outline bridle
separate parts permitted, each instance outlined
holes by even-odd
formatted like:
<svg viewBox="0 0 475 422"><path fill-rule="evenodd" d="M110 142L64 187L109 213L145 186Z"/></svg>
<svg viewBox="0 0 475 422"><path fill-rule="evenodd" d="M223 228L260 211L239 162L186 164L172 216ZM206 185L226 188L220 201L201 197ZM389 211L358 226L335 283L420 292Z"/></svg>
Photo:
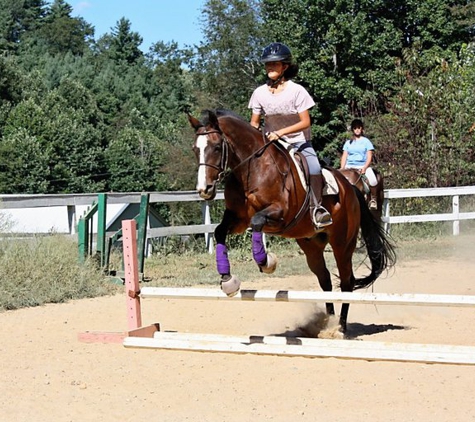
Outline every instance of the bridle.
<svg viewBox="0 0 475 422"><path fill-rule="evenodd" d="M209 167L218 171L217 182L220 182L224 177L226 173L226 169L227 167L229 154L228 153L229 148L229 144L226 138L221 131L214 129L198 133L197 131L196 136L207 135L214 133L221 135L221 141L222 151L221 158L219 166L211 164L204 162L199 162L198 167L202 166Z"/></svg>

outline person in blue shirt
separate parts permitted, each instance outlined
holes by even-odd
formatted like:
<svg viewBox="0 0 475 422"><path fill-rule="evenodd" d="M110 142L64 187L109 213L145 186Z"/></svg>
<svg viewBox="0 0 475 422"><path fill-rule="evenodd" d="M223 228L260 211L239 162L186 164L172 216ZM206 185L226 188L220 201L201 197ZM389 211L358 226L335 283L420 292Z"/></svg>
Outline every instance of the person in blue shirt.
<svg viewBox="0 0 475 422"><path fill-rule="evenodd" d="M341 157L340 169L355 169L359 171L359 173L365 176L370 188L370 197L369 208L373 210L377 209L377 188L378 180L372 168L370 167L373 159L374 147L371 141L364 136L364 123L359 119L354 119L351 123L352 138L346 141L343 148L343 153Z"/></svg>

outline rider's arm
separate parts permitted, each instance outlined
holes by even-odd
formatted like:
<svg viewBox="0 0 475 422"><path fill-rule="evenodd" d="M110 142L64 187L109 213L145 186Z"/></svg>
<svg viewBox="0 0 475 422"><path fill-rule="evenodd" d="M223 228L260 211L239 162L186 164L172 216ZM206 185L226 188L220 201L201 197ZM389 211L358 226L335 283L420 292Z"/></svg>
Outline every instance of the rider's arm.
<svg viewBox="0 0 475 422"><path fill-rule="evenodd" d="M368 150L366 154L366 161L364 165L361 170L361 173L365 173L367 168L370 167L372 161L373 155L373 150Z"/></svg>
<svg viewBox="0 0 475 422"><path fill-rule="evenodd" d="M344 150L341 157L340 164L340 169L345 169L348 155L348 152Z"/></svg>
<svg viewBox="0 0 475 422"><path fill-rule="evenodd" d="M260 122L261 118L260 114L256 114L252 113L250 122L251 126L256 127L254 128L259 129L260 125Z"/></svg>

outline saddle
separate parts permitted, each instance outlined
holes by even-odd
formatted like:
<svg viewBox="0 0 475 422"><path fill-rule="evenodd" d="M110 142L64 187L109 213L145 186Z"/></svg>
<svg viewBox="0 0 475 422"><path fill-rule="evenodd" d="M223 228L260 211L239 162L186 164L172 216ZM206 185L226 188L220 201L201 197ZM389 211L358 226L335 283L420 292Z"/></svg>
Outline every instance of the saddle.
<svg viewBox="0 0 475 422"><path fill-rule="evenodd" d="M279 139L279 144L288 151L291 158L296 166L300 181L305 190L309 190L309 172L307 162L305 158L301 152L297 151L293 148L288 148L288 144ZM325 168L322 168L322 174L324 181L323 194L324 196L331 195L337 195L339 192L338 184L334 176L331 171Z"/></svg>

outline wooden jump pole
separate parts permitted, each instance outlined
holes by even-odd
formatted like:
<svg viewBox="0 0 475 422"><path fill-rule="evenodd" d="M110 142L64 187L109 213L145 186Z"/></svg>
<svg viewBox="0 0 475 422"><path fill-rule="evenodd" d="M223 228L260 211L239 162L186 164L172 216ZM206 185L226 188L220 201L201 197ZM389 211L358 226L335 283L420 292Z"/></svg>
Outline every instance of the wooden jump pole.
<svg viewBox="0 0 475 422"><path fill-rule="evenodd" d="M449 295L368 293L350 292L299 291L295 290L242 290L233 297L229 297L219 289L187 288L142 287L140 294L141 298L181 299L204 300L237 301L294 302L322 302L345 303L374 304L396 305L433 306L475 307L475 296Z"/></svg>
<svg viewBox="0 0 475 422"><path fill-rule="evenodd" d="M131 347L209 352L222 352L242 354L251 353L255 354L315 357L328 357L376 361L395 361L475 365L475 347L467 346L441 345L379 342L367 341L333 340L292 337L268 336L234 336L207 334L166 332L156 332L152 338L129 337L124 339L124 347Z"/></svg>

